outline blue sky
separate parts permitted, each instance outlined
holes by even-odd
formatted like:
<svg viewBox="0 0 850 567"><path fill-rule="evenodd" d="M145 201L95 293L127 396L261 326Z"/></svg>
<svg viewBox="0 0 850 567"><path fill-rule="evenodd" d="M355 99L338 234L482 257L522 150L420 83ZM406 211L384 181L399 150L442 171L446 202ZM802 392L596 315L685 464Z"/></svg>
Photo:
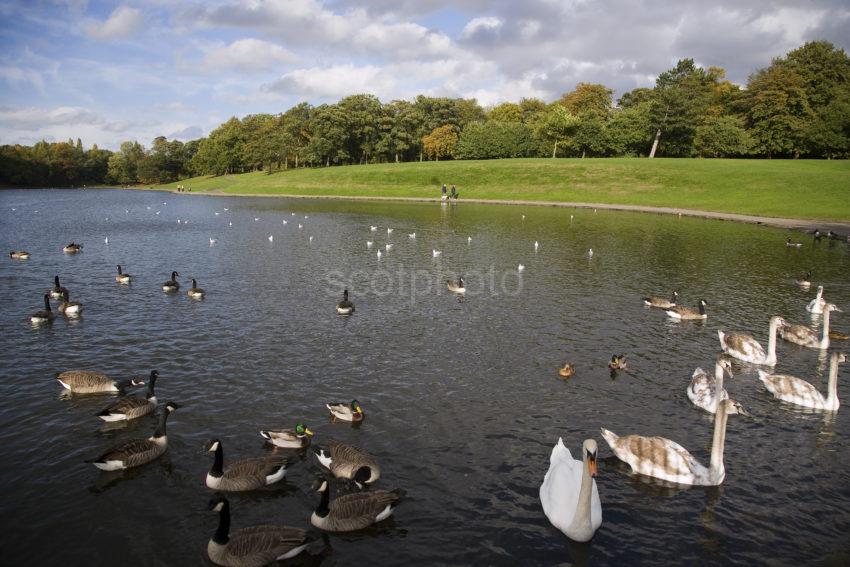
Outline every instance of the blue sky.
<svg viewBox="0 0 850 567"><path fill-rule="evenodd" d="M552 101L582 81L601 82L621 93L639 86L652 86L655 76L686 56L700 64L725 67L729 79L743 84L750 73L810 39L826 39L847 50L850 45L850 7L845 1L769 2L680 0L674 4L644 0L527 0L523 2L472 0L334 0L249 0L97 2L83 0L12 2L0 0L0 143L25 143L81 137L85 144L115 149L124 139L149 144L158 134L185 140L200 137L231 116L281 112L299 102L333 102L346 95L367 91L386 101L419 95L476 97L484 106L529 96Z"/></svg>

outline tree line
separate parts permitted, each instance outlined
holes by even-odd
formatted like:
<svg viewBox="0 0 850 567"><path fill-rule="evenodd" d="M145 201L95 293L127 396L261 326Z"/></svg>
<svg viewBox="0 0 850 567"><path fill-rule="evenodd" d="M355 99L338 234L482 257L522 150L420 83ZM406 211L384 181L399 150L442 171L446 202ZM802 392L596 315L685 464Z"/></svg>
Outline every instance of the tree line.
<svg viewBox="0 0 850 567"><path fill-rule="evenodd" d="M227 120L206 137L184 143L158 136L149 150L137 142L124 142L118 152L82 148L81 140L56 143L39 142L33 146L0 146L0 183L16 185L75 185L87 183L163 183L197 175L216 175L261 170L270 172L292 168L425 160L531 157L640 156L654 155L670 157L850 158L850 57L826 40L806 43L751 75L743 88L727 80L721 67L700 68L692 59L684 59L658 76L654 88L637 88L624 94L614 103L612 89L600 84L582 83L550 104L532 97L484 109L473 99L417 96L413 101L397 100L386 103L369 94L350 95L333 104L299 104L279 114L256 114Z"/></svg>

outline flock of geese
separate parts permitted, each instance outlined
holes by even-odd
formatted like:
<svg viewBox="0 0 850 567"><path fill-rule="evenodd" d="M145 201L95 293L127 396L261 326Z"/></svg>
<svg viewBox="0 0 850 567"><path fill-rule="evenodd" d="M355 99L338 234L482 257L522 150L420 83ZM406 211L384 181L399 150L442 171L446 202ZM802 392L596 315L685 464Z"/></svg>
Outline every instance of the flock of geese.
<svg viewBox="0 0 850 567"><path fill-rule="evenodd" d="M749 414L724 388L724 374L732 375L732 359L757 366L758 377L766 390L778 400L800 407L833 412L839 409L837 388L838 366L848 359L844 353L832 352L830 356L828 385L825 395L809 382L798 377L767 371L777 365L776 345L778 336L784 340L804 347L826 351L832 339L849 339L847 335L830 330L830 312L841 312L835 304L829 303L823 297L824 288L819 285L816 297L805 307L814 320L822 315L822 328L820 334L809 326L789 323L779 316L770 317L767 348L747 333L717 331L721 350L712 375L698 367L686 388L687 397L697 407L714 415L714 429L708 467L701 463L684 447L666 437L633 435L620 436L602 427L601 435L617 458L629 465L632 472L681 485L715 486L723 482L726 475L723 459L728 415ZM574 459L560 438L551 453L549 468L538 491L544 512L553 525L574 541L588 542L602 523L602 508L595 479L597 468L597 441L586 438L581 449L581 460ZM643 299L648 307L663 309L671 318L687 320L707 319L706 302L702 299L697 310L678 305L678 292L674 291L670 299L654 296ZM561 377L573 376L575 368L566 361L558 371ZM811 286L811 273L807 272L796 284L805 290ZM619 368L625 357L614 355L608 368Z"/></svg>
<svg viewBox="0 0 850 567"><path fill-rule="evenodd" d="M776 366L776 337L813 349L828 349L831 338L844 339L848 336L829 332L830 313L841 310L823 299L823 286L805 309L823 317L821 334L806 325L789 324L780 316L770 318L767 350L753 337L744 333L717 331L723 355L716 362L713 375L697 367L685 392L695 406L715 416L709 466L703 465L682 446L667 438L635 435L619 436L603 427L601 435L616 456L631 467L632 472L683 485L719 485L726 479L723 459L727 416L747 413L723 388L724 374L733 375L730 358L768 368ZM204 483L216 493L208 507L219 515L219 525L207 545L208 556L215 564L229 566L261 565L298 555L314 539L305 529L278 525L253 526L231 531L230 501L221 493L257 490L282 481L295 460L277 453L225 464L222 440L213 438L205 448L214 457ZM328 438L324 445L312 447L317 463L328 473L312 485L321 497L309 520L314 527L331 532L357 531L388 518L406 495L404 489L355 491L330 499L329 477L335 478L361 490L379 480L382 472L375 458L363 450ZM588 542L602 523L602 508L596 483L598 445L594 438L583 441L580 460L575 460L560 438L551 453L550 464L539 490L543 511L552 524L574 541ZM116 381L101 373L82 369L58 373L56 378L63 388L74 395L117 393L121 396L96 415L105 422L131 421L157 412L156 383L160 373L151 371L147 381L138 378ZM168 450L167 419L181 405L169 400L163 406L152 436L122 441L86 462L104 471L120 471L148 464ZM829 382L826 396L803 378L757 370L765 389L778 399L799 406L830 411L838 410L837 381L838 365L846 360L846 355L835 352L830 355ZM292 429L260 430L261 437L278 449L301 451L309 449L314 433L300 422ZM44 308L31 316L32 323L42 324L55 318L49 299L62 299L57 309L67 317L80 317L83 305L69 300L69 293L56 275L53 286L44 296ZM669 317L681 320L706 320L707 301L701 299L695 309L680 305L677 290L669 299L653 296L643 299L647 306L664 310ZM333 420L358 424L365 416L358 400L347 403L326 403ZM356 309L347 289L334 308L339 315L352 315ZM449 292L462 295L467 291L463 277L445 282ZM180 287L176 270L162 286L164 293L177 293ZM626 369L625 355L614 355L608 367L614 370ZM134 278L117 265L116 283L128 285ZM205 294L194 278L187 296L201 300ZM558 374L565 378L575 375L575 366L565 361ZM72 242L62 248L67 255L82 252L83 245ZM11 251L10 258L24 261L31 256L27 251ZM811 272L795 282L804 290L811 286ZM145 396L126 395L127 390L147 385ZM431 252L435 258L442 253L436 249ZM788 239L786 246L799 246Z"/></svg>

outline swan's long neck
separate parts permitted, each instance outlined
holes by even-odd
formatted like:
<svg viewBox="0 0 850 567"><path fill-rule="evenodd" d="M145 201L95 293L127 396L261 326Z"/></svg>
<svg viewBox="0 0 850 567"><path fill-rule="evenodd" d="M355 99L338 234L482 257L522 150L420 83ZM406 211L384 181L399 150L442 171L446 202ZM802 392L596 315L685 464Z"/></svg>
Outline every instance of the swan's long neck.
<svg viewBox="0 0 850 567"><path fill-rule="evenodd" d="M716 363L714 376L715 378L715 389L716 399L719 404L721 397L721 392L723 391L724 383L724 370L720 363Z"/></svg>
<svg viewBox="0 0 850 567"><path fill-rule="evenodd" d="M724 402L719 402L715 416L714 431L710 461L709 476L713 483L719 484L725 476L725 470L723 462L727 420L728 418Z"/></svg>
<svg viewBox="0 0 850 567"><path fill-rule="evenodd" d="M830 310L828 307L824 309L823 316L823 323L822 338L820 342L820 349L827 349L829 345L829 336L830 314Z"/></svg>
<svg viewBox="0 0 850 567"><path fill-rule="evenodd" d="M582 473L582 477L576 512L571 527L573 529L592 530L591 517L591 500L593 481L589 469L589 465L586 453L583 459ZM583 454L587 452L582 449Z"/></svg>
<svg viewBox="0 0 850 567"><path fill-rule="evenodd" d="M778 321L774 319L771 319L769 331L768 353L765 362L769 364L772 364L776 362L776 341L777 337Z"/></svg>
<svg viewBox="0 0 850 567"><path fill-rule="evenodd" d="M839 405L837 393L838 358L838 353L833 353L831 357L829 375L828 388L828 393L826 401L827 407L834 410L837 410Z"/></svg>

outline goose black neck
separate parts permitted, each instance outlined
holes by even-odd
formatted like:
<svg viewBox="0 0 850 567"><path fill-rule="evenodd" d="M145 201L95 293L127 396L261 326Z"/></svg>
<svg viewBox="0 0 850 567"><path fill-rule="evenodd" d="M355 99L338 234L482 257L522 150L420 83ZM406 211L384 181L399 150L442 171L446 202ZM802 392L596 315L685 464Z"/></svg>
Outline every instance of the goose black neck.
<svg viewBox="0 0 850 567"><path fill-rule="evenodd" d="M316 514L320 517L326 517L329 513L329 486L326 486L325 490L321 494L321 499L319 504L315 511Z"/></svg>
<svg viewBox="0 0 850 567"><path fill-rule="evenodd" d="M163 410L159 423L154 433L154 438L165 437L166 435L166 423L170 412L166 406Z"/></svg>
<svg viewBox="0 0 850 567"><path fill-rule="evenodd" d="M56 288L58 288L60 287L60 283L58 275L57 274L54 278L54 283Z"/></svg>
<svg viewBox="0 0 850 567"><path fill-rule="evenodd" d="M193 277L192 282L192 288L197 288L196 278L195 280Z"/></svg>
<svg viewBox="0 0 850 567"><path fill-rule="evenodd" d="M705 307L704 303L700 302L699 307L699 311L700 315L705 315Z"/></svg>
<svg viewBox="0 0 850 567"><path fill-rule="evenodd" d="M212 539L216 543L220 545L226 545L229 540L230 518L229 502L225 500L222 503L222 507L219 513L219 522L218 527Z"/></svg>
<svg viewBox="0 0 850 567"><path fill-rule="evenodd" d="M223 449L220 441L219 441L216 448L214 461L209 473L213 477L219 478L223 476Z"/></svg>
<svg viewBox="0 0 850 567"><path fill-rule="evenodd" d="M344 292L343 297L344 301L348 301L349 296L347 288Z"/></svg>
<svg viewBox="0 0 850 567"><path fill-rule="evenodd" d="M118 270L118 274L121 275L122 275L122 268L119 264L117 267Z"/></svg>
<svg viewBox="0 0 850 567"><path fill-rule="evenodd" d="M44 297L44 301L45 309L49 312L51 311L50 302L49 304L49 299L48 295L45 295Z"/></svg>
<svg viewBox="0 0 850 567"><path fill-rule="evenodd" d="M149 379L146 397L150 398L155 396L155 384L157 377L156 373L152 373Z"/></svg>

